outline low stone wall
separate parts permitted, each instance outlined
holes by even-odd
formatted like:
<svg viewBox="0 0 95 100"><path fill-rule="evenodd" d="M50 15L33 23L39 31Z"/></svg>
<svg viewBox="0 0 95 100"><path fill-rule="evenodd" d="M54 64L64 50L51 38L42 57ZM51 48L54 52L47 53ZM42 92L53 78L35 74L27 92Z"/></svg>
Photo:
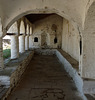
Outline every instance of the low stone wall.
<svg viewBox="0 0 95 100"><path fill-rule="evenodd" d="M81 94L84 100L88 100L87 99L83 92L83 81L81 77L79 76L77 71L72 65L69 61L68 63L68 59L66 59L62 53L57 50L56 51L56 55L64 67L66 71L67 71L72 78L78 90Z"/></svg>
<svg viewBox="0 0 95 100"><path fill-rule="evenodd" d="M2 98L1 100L6 100L6 99L10 93L11 93L14 88L18 83L20 81L21 77L26 69L27 65L31 62L30 61L32 58L34 54L34 51L32 51L22 62L18 65L15 71L11 74L10 79L10 87L9 87L7 92L6 93Z"/></svg>

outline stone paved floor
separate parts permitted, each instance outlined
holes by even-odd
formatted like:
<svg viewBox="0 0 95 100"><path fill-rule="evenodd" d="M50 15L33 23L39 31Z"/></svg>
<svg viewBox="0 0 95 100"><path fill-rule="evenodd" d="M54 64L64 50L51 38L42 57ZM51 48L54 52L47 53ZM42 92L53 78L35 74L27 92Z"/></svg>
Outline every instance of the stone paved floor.
<svg viewBox="0 0 95 100"><path fill-rule="evenodd" d="M31 61L25 73L22 78L21 82L20 83L15 89L12 93L8 98L7 100L83 100L80 95L76 89L76 88L73 81L72 80L69 76L65 71L62 65L61 65L56 57L57 56L47 56L39 55L35 55L33 59Z"/></svg>

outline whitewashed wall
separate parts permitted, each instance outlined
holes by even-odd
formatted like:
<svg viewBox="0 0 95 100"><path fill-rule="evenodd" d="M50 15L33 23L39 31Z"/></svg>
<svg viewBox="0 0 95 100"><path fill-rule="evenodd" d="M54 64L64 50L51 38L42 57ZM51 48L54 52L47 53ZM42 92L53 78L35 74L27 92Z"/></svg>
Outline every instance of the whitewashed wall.
<svg viewBox="0 0 95 100"><path fill-rule="evenodd" d="M64 19L63 20L63 27L62 40L62 49L69 54L75 59L78 61L79 61L79 53L80 49L79 44L79 33L76 27L76 29L75 29L72 24L68 21Z"/></svg>
<svg viewBox="0 0 95 100"><path fill-rule="evenodd" d="M55 14L53 15L51 15L41 20L34 23L33 35L34 33L33 37L36 37L34 36L38 34L36 33L41 34L45 33L47 36L46 38L48 39L46 40L47 42L48 47L51 48L56 48L61 47L62 38L61 40L62 36L62 28L63 18ZM56 36L58 41L57 42L55 45L54 40L55 36ZM42 44L41 42L40 44Z"/></svg>

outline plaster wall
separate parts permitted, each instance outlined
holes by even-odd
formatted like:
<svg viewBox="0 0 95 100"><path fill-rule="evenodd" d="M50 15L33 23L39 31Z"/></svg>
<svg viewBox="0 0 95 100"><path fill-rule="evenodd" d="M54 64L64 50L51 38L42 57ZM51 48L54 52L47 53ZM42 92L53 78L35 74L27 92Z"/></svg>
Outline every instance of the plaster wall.
<svg viewBox="0 0 95 100"><path fill-rule="evenodd" d="M60 48L61 46L61 42L62 28L63 18L55 14L53 15L51 15L47 17L42 20L38 21L34 23L33 32L33 37L34 37L38 36L39 38L39 42L42 42L37 44L41 46L46 46L46 44L48 48ZM57 39L57 43L54 43L55 36ZM45 42L46 41L46 43L42 43Z"/></svg>
<svg viewBox="0 0 95 100"><path fill-rule="evenodd" d="M75 29L74 26L68 21L64 19L63 20L63 26L62 39L62 49L70 55L75 59L78 61L79 61L79 57L80 49L79 45L80 41L79 43L80 40L79 33L76 27Z"/></svg>

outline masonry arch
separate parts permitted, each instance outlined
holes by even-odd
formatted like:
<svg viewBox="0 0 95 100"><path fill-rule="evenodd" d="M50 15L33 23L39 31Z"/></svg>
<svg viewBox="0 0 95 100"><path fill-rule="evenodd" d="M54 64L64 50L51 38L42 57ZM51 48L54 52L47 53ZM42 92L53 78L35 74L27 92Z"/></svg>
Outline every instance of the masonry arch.
<svg viewBox="0 0 95 100"><path fill-rule="evenodd" d="M6 24L4 29L7 29L8 30L11 25L16 21L26 15L31 14L53 14L51 13L59 15L65 19L67 19L69 23L70 21L71 25L72 23L75 29L76 27L76 29L80 26L78 22L77 21L76 22L74 18L65 12L66 13L59 11L56 7L56 9L50 7L46 7L42 9L41 8L30 10L28 9L23 12L21 12L14 17L12 18L13 19L8 22L6 23L8 24ZM26 32L27 34L27 28L25 25ZM27 21L25 24L27 25ZM30 31L29 28L28 30ZM54 43L54 38L53 41ZM61 48L61 43L60 46ZM71 53L70 55L72 55ZM80 20L80 22L81 22L81 21ZM82 25L81 26L82 28ZM28 31L28 33L29 33L29 32ZM59 39L58 38L58 40L59 40ZM25 41L25 43L26 43L26 42ZM40 45L40 44L39 43L39 45ZM56 45L56 44L55 43L55 45Z"/></svg>
<svg viewBox="0 0 95 100"><path fill-rule="evenodd" d="M18 34L19 33L17 21L15 21L10 27L7 32L7 33L11 33Z"/></svg>
<svg viewBox="0 0 95 100"><path fill-rule="evenodd" d="M16 17L15 17L12 20L8 22L5 29L9 29L10 26L13 24L15 21L18 20L19 18L22 18L24 16L28 14L52 14L52 13L60 15L62 17L68 20L68 22L71 22L71 24L73 24L73 25L75 28L78 28L79 27L79 23L77 23L76 21L74 21L74 19L70 16L65 13L60 12L58 9L54 9L54 8L48 8L47 7L43 9L38 8L40 9L28 10L20 13L21 13L16 15ZM61 44L60 44L60 47L61 47ZM27 27L26 27L27 28ZM26 29L27 30L27 29ZM27 33L27 32L26 33ZM29 33L29 32L28 32Z"/></svg>
<svg viewBox="0 0 95 100"><path fill-rule="evenodd" d="M24 16L28 15L29 14L50 14L54 13L66 19L71 22L73 23L71 24L77 25L79 24L75 21L73 20L75 19L73 19L68 15L66 13L62 13L58 11L58 10L53 8L51 9L47 8L49 9L43 8L45 9L39 9L27 10L29 11L22 12L18 15L15 17L8 23L7 24L5 28L6 29L8 30L11 25L17 20L23 17Z"/></svg>
<svg viewBox="0 0 95 100"><path fill-rule="evenodd" d="M21 20L20 25L20 32L21 34L25 34L25 24L23 20Z"/></svg>

